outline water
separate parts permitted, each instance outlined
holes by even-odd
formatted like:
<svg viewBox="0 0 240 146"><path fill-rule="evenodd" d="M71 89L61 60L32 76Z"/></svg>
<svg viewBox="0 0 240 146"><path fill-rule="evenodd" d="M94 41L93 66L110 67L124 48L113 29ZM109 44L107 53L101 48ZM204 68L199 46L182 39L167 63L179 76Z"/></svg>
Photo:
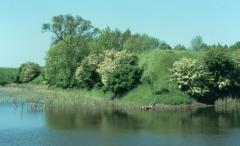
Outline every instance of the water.
<svg viewBox="0 0 240 146"><path fill-rule="evenodd" d="M215 146L213 145L224 146L239 145L240 141L240 113L235 112L229 113L217 112L214 108L200 109L196 110L174 111L146 112L112 110L103 110L87 108L70 109L66 108L49 108L43 111L29 109L29 106L23 105L16 106L7 104L2 104L0 107L0 145L49 145L53 146L70 145L93 146L144 146L175 145L184 146L188 145L195 146Z"/></svg>

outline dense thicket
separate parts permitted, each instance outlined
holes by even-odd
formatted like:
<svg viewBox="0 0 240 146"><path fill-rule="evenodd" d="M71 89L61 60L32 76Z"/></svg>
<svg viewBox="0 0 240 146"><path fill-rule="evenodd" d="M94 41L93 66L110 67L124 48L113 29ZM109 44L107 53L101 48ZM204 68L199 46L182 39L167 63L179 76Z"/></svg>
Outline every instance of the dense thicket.
<svg viewBox="0 0 240 146"><path fill-rule="evenodd" d="M211 102L219 98L227 96L232 96L239 95L240 85L239 87L240 82L239 77L240 73L239 62L239 57L237 52L231 53L228 49L221 47L215 47L207 50L204 57L200 61L189 59L185 59L178 61L173 64L172 73L172 79L178 84L178 88L183 91L195 97L205 97L204 101Z"/></svg>
<svg viewBox="0 0 240 146"><path fill-rule="evenodd" d="M138 67L133 65L125 64L123 65L122 65L118 68L114 70L114 71L110 73L106 82L108 88L116 95L121 95L127 92L138 85L140 82L140 81L142 74L142 70Z"/></svg>
<svg viewBox="0 0 240 146"><path fill-rule="evenodd" d="M103 60L103 55L95 55L91 54L83 60L78 68L76 69L75 74L76 83L78 87L83 88L91 89L92 88L95 86L99 87L100 86L102 85L101 78L97 70L98 69L100 64Z"/></svg>
<svg viewBox="0 0 240 146"><path fill-rule="evenodd" d="M228 50L220 48L221 49L209 49L206 53L205 58L204 56L204 61L206 65L214 80L214 86L212 87L215 91L215 93L227 92L236 84L238 75L237 76L237 72L238 72L234 61L231 56L231 55L228 51Z"/></svg>
<svg viewBox="0 0 240 146"><path fill-rule="evenodd" d="M88 43L84 37L73 36L69 36L64 39L64 40L59 42L55 45L52 46L49 50L46 57L46 64L44 72L45 74L45 78L48 84L51 85L65 88L69 87L73 87L75 84L75 80L74 76L76 69L84 58L86 56L89 54Z"/></svg>
<svg viewBox="0 0 240 146"><path fill-rule="evenodd" d="M20 83L25 83L31 81L36 78L36 77L40 75L41 69L39 65L35 63L31 62L27 62L27 63L22 64L19 69L18 71L17 78L17 82Z"/></svg>

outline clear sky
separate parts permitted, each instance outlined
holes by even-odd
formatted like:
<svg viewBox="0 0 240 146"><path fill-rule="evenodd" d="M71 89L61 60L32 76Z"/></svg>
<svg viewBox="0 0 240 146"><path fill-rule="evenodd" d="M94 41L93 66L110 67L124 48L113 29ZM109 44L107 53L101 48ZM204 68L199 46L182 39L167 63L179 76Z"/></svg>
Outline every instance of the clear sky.
<svg viewBox="0 0 240 146"><path fill-rule="evenodd" d="M50 34L42 33L41 28L42 23L50 21L53 15L66 14L79 15L86 19L91 20L94 26L101 28L108 26L122 30L129 28L134 32L145 33L158 38L167 42L172 46L180 43L189 46L191 39L197 35L201 35L206 43L221 43L232 44L240 39L240 21L239 17L240 11L239 7L240 5L240 0L117 0L32 0L1 0L0 7L0 67L16 67L27 61L33 61L43 65L45 56L50 44L51 40Z"/></svg>

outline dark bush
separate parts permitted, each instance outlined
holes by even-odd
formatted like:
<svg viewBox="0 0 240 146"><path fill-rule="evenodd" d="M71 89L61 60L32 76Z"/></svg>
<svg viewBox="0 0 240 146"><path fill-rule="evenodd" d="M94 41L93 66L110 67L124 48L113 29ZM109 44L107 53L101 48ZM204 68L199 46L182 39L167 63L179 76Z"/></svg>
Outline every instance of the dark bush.
<svg viewBox="0 0 240 146"><path fill-rule="evenodd" d="M158 46L161 50L172 50L172 47L170 45L165 42L160 42Z"/></svg>
<svg viewBox="0 0 240 146"><path fill-rule="evenodd" d="M116 95L121 95L132 89L137 86L140 82L140 81L142 74L142 69L138 68L137 66L129 65L122 65L122 66L110 73L108 77L107 84L108 88Z"/></svg>
<svg viewBox="0 0 240 146"><path fill-rule="evenodd" d="M209 49L206 54L204 58L204 63L205 61L206 66L213 77L214 81L214 83L212 89L217 93L221 93L221 94L229 92L232 87L233 89L236 84L238 76L237 73L237 69L235 64L230 54L227 49L222 49L224 48L219 49L215 48L216 49Z"/></svg>

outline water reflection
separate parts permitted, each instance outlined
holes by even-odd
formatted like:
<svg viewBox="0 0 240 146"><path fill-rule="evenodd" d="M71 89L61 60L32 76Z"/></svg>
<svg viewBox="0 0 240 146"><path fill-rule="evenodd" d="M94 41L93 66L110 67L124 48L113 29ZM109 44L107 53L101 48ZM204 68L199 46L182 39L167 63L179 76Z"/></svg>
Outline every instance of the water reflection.
<svg viewBox="0 0 240 146"><path fill-rule="evenodd" d="M105 131L114 131L128 129L137 129L139 121L133 117L130 116L125 112L117 110L105 111L106 110L101 111L97 110L90 110L85 108L82 109L77 111L61 110L53 110L49 109L45 111L47 125L49 128L64 129L97 129Z"/></svg>
<svg viewBox="0 0 240 146"><path fill-rule="evenodd" d="M45 111L46 119L47 126L50 128L66 130L70 130L91 129L95 129L106 132L120 132L129 130L134 131L145 131L157 133L172 134L190 135L195 134L220 134L226 132L230 128L240 127L240 114L236 112L230 113L225 113L217 111L213 108L209 108L193 110L177 111L169 111L151 112L127 111L112 109L114 110L97 110L85 108L76 111L49 109Z"/></svg>
<svg viewBox="0 0 240 146"><path fill-rule="evenodd" d="M164 145L195 145L200 146L205 145L209 146L216 145L235 145L240 143L240 113L236 112L221 112L213 108L177 111L141 112L143 111L126 111L113 108L104 109L84 107L51 107L45 106L43 111L28 104L21 105L0 105L0 145L59 145L87 145L110 146L114 145L118 146L129 145L149 145L153 146Z"/></svg>

